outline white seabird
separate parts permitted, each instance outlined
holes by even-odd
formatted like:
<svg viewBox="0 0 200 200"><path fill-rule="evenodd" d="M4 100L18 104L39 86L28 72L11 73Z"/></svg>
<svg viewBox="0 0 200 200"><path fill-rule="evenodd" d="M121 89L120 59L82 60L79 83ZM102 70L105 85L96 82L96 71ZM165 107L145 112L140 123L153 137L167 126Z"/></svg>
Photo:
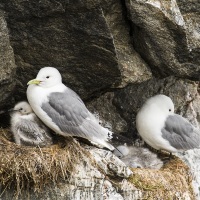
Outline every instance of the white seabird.
<svg viewBox="0 0 200 200"><path fill-rule="evenodd" d="M50 131L40 120L33 112L33 111L28 103L24 101L17 103L11 111L12 111L11 116L11 130L14 136L15 143L20 144L18 145L35 146L39 146L43 147L44 146L51 145L52 143L52 138L50 132Z"/></svg>
<svg viewBox="0 0 200 200"><path fill-rule="evenodd" d="M164 150L170 152L170 153L185 150L196 148L200 147L200 131L196 128L186 119L179 115L174 113L174 105L171 99L164 95L156 95L147 100L142 107L138 113L136 117L136 126L139 133L145 142L155 149L160 150Z"/></svg>
<svg viewBox="0 0 200 200"><path fill-rule="evenodd" d="M65 136L75 136L85 138L91 142L96 145L105 147L111 150L114 150L114 147L107 142L112 138L112 132L105 128L101 126L97 120L92 113L90 113L81 99L74 91L67 87L62 83L62 79L61 75L57 69L52 67L44 67L38 72L36 79L32 80L28 82L27 97L30 104L32 108L38 117L51 129L58 134Z"/></svg>

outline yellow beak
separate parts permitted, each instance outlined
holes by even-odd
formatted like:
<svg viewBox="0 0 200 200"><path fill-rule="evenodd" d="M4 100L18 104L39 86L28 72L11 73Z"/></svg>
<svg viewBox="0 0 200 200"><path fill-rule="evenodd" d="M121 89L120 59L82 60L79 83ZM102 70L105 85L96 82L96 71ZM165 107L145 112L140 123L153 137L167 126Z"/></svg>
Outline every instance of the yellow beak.
<svg viewBox="0 0 200 200"><path fill-rule="evenodd" d="M32 79L34 80L30 80L27 84L28 85L33 84L37 85L40 84L41 81L36 79Z"/></svg>

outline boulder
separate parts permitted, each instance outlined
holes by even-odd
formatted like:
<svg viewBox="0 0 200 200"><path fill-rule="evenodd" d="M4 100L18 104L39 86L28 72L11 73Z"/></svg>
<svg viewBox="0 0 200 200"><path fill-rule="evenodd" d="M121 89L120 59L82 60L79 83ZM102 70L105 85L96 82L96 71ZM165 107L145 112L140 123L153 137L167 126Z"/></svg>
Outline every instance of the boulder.
<svg viewBox="0 0 200 200"><path fill-rule="evenodd" d="M13 101L12 95L14 91L16 82L15 75L16 69L13 50L10 44L10 40L9 31L8 31L6 19L5 19L3 11L0 11L0 67L0 94L0 109L4 110L6 107L11 105Z"/></svg>
<svg viewBox="0 0 200 200"><path fill-rule="evenodd" d="M145 61L141 57L135 50L132 44L132 39L130 35L131 31L130 23L127 17L126 6L124 1L118 0L100 0L100 4L102 8L105 19L108 25L110 31L112 35L114 44L119 67L121 74L121 84L117 87L123 87L130 83L136 83L141 82L147 80L152 77L151 71Z"/></svg>
<svg viewBox="0 0 200 200"><path fill-rule="evenodd" d="M126 0L126 4L129 16L132 23L133 41L133 45L136 50L151 68L154 75L158 77L165 77L171 75L175 75L179 77L189 78L195 80L199 80L200 76L199 50L199 34L198 30L199 18L199 12L189 11L191 7L191 1L188 5L185 1L178 1L180 4L173 0L168 1L154 0L147 1L141 0ZM188 10L189 13L182 15L181 11L178 6L179 4L183 11Z"/></svg>
<svg viewBox="0 0 200 200"><path fill-rule="evenodd" d="M92 112L102 125L115 133L119 134L124 133L128 131L127 122L120 116L119 112L113 104L113 102L114 92L107 92L99 97L94 99L91 101L87 102L87 106L90 111Z"/></svg>
<svg viewBox="0 0 200 200"><path fill-rule="evenodd" d="M84 98L89 97L94 93L98 91L104 90L118 83L121 79L120 72L116 56L115 48L113 44L113 39L101 8L98 3L91 0L85 2L79 1L75 3L70 1L25 1L16 0L12 1L3 1L0 3L6 12L8 27L10 31L10 36L11 44L14 50L17 69L17 78L21 84L18 84L18 91L16 94L18 100L25 96L28 80L35 78L40 68L47 66L53 66L60 70L63 76L64 83L73 89Z"/></svg>

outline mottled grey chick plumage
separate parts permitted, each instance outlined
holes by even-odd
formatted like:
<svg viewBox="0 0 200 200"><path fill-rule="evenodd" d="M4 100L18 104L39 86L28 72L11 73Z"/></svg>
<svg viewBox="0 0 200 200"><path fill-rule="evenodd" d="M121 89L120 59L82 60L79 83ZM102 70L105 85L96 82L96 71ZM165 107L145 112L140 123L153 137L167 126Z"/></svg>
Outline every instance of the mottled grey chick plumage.
<svg viewBox="0 0 200 200"><path fill-rule="evenodd" d="M163 165L163 161L156 156L158 155L152 152L148 149L143 147L139 147L131 146L121 145L117 147L117 151L116 148L113 153L115 155L121 159L126 165L132 168L143 168L160 169Z"/></svg>
<svg viewBox="0 0 200 200"><path fill-rule="evenodd" d="M14 136L15 143L20 144L18 145L33 146L38 146L42 147L50 145L53 143L50 131L40 120L34 113L32 109L28 103L24 101L17 103L13 109L12 108L11 119L11 130Z"/></svg>

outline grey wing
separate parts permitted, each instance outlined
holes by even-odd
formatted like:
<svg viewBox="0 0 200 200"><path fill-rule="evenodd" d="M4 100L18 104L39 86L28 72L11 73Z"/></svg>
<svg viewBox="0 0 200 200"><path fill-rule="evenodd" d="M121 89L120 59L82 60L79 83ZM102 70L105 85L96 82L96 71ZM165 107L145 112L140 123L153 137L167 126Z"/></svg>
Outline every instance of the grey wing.
<svg viewBox="0 0 200 200"><path fill-rule="evenodd" d="M38 117L34 114L34 120L37 125L38 128L43 135L45 137L46 137L47 140L52 140L52 136L51 131Z"/></svg>
<svg viewBox="0 0 200 200"><path fill-rule="evenodd" d="M88 139L94 136L95 137L103 139L107 139L108 135L104 132L102 128L94 117L88 110L83 102L77 94L71 90L67 89L66 90L66 91L62 93L59 92L51 93L49 97L49 101L42 104L42 108L52 120L60 129L60 130L68 135L76 136L81 137Z"/></svg>
<svg viewBox="0 0 200 200"><path fill-rule="evenodd" d="M46 130L42 128L35 122L29 120L23 119L20 124L16 127L17 131L18 134L22 143L22 144L27 145L40 145L42 146L47 145L52 143L52 139L49 134Z"/></svg>
<svg viewBox="0 0 200 200"><path fill-rule="evenodd" d="M165 122L165 126L162 130L161 129L163 138L164 138L169 141L170 144L177 149L181 149L185 150L194 148L198 148L200 145L200 131L195 128L189 121L179 115L175 114L174 115L170 115L166 120Z"/></svg>

